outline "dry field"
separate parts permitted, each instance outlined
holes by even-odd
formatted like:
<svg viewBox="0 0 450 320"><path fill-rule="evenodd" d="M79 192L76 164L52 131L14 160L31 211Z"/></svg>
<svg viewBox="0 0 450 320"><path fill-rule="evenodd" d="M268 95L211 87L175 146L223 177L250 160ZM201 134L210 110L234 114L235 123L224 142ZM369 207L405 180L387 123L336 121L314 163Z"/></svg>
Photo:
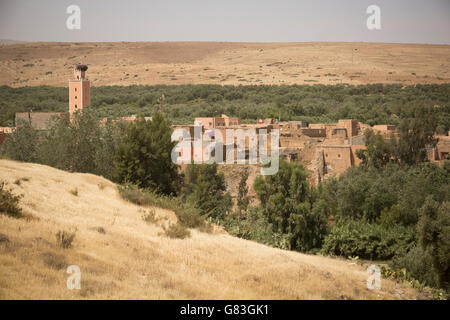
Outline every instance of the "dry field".
<svg viewBox="0 0 450 320"><path fill-rule="evenodd" d="M395 44L377 43L237 43L215 42L161 42L69 43L29 43L0 45L0 85L18 86L34 86L38 85L67 86L68 79L72 77L72 67L79 62L89 65L88 76L94 86L106 85L161 84L225 84L229 85L268 84L341 84L396 83L407 85L422 83L450 83L450 45Z"/></svg>
<svg viewBox="0 0 450 320"><path fill-rule="evenodd" d="M192 230L192 237L185 239L171 239L161 234L163 228L157 223L148 223L142 220L143 210L150 210L127 202L121 199L114 184L100 177L89 174L72 174L45 166L5 160L0 160L0 180L5 180L16 194L23 194L22 205L27 218L16 219L0 215L0 276L0 299L107 299L111 298L152 299L414 299L427 297L417 291L389 280L382 280L380 291L371 291L366 288L367 275L363 267L347 261L280 250L229 236L216 227L212 233L206 234ZM67 290L66 283L68 265L78 265L81 269L81 290ZM60 230L77 232L72 247L66 250L56 246L56 233ZM177 218L170 211L154 208L157 216L173 221Z"/></svg>

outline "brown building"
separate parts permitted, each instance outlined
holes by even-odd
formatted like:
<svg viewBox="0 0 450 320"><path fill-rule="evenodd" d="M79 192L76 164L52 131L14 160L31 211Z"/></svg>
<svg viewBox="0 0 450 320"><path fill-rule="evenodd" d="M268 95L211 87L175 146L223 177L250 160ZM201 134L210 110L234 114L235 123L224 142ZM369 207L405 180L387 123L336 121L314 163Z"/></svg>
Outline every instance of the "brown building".
<svg viewBox="0 0 450 320"><path fill-rule="evenodd" d="M193 124L197 125L202 126L206 129L210 129L214 128L221 127L235 126L240 125L240 119L236 117L229 117L223 114L222 115L221 117L196 117Z"/></svg>

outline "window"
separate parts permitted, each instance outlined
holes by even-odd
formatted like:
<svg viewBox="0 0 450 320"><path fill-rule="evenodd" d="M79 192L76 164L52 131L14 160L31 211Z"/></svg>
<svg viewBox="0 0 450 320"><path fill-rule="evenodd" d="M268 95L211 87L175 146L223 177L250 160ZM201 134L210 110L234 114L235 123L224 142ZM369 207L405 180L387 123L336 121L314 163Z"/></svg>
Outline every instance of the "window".
<svg viewBox="0 0 450 320"><path fill-rule="evenodd" d="M342 155L338 154L338 158L342 157L340 156Z"/></svg>
<svg viewBox="0 0 450 320"><path fill-rule="evenodd" d="M75 88L75 92L77 92L77 88Z"/></svg>
<svg viewBox="0 0 450 320"><path fill-rule="evenodd" d="M77 105L75 103L75 109L77 109Z"/></svg>
<svg viewBox="0 0 450 320"><path fill-rule="evenodd" d="M75 96L75 99L77 99L77 96Z"/></svg>

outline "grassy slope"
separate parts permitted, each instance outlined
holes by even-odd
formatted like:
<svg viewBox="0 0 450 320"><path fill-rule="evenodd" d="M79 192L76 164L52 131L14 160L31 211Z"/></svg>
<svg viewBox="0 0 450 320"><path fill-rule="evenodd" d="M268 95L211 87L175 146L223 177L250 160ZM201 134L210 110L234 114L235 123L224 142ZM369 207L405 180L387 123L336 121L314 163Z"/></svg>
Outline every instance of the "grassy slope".
<svg viewBox="0 0 450 320"><path fill-rule="evenodd" d="M10 245L0 244L0 299L51 299L110 298L157 299L382 299L417 298L419 292L382 279L382 291L376 292L366 289L367 274L362 267L346 261L285 251L232 237L218 230L211 234L199 233L193 229L191 238L182 240L168 238L161 234L163 229L157 224L148 224L141 219L143 209L121 199L113 183L95 175L69 173L45 166L0 160L0 180L5 180L16 194L23 194L22 205L28 218L15 219L0 215L0 233L9 237ZM66 267L72 264L79 265L82 273L81 290L70 291L66 287ZM77 231L71 250L57 248L55 235L58 230ZM177 219L171 211L154 208L159 217L167 217L165 222ZM14 181L22 178L30 178L17 185ZM98 227L104 228L105 234L97 232ZM76 187L78 191L78 197L71 193Z"/></svg>

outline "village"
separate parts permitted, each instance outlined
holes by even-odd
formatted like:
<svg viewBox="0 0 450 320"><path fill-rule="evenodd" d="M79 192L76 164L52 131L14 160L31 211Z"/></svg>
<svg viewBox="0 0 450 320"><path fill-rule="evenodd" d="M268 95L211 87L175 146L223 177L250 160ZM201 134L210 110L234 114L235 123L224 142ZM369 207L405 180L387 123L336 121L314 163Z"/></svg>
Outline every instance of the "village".
<svg viewBox="0 0 450 320"><path fill-rule="evenodd" d="M274 129L279 131L278 150L279 156L290 162L295 161L302 163L306 168L309 174L309 182L315 185L331 176L338 176L344 172L350 167L359 165L361 161L357 155L357 151L366 149L364 134L365 130L371 129L376 133L380 133L385 140L396 136L396 126L386 124L373 126L351 119L341 119L336 123L308 123L304 121L279 121L279 119L261 119L253 124L243 124L239 118L223 114L219 117L197 117L192 125L172 125L173 130L181 129L189 133L190 141L192 145L188 159L193 159L195 151L204 156L206 148L210 147L210 143L218 135L224 138L230 130L255 131L258 135L262 133L267 134L268 155L273 148L270 144L270 134ZM87 65L77 65L74 69L74 78L69 81L69 113L71 120L77 111L81 111L90 106L90 80L86 77ZM49 129L52 124L52 119L65 116L64 112L29 112L15 113L16 125L22 121L28 121L35 129L44 131ZM450 136L437 135L438 141L437 145L427 149L428 161L441 164L450 157ZM261 164L248 162L252 137L248 136L242 147L234 136L233 144L234 156L240 147L245 150L245 158L248 165L259 166ZM0 127L0 144L14 131L15 127ZM134 121L139 117L135 115L115 119L107 118L101 119L102 124L108 121ZM196 151L194 145L198 146L197 140L204 136L208 136L208 142L200 141L201 150ZM223 145L225 157L230 157L226 150L227 145ZM182 170L186 167L186 161L180 165ZM203 163L210 159L203 156ZM180 153L180 157L186 157L186 154ZM200 137L196 134L197 130L201 132ZM145 117L146 121L153 117ZM259 144L258 138L255 144Z"/></svg>

